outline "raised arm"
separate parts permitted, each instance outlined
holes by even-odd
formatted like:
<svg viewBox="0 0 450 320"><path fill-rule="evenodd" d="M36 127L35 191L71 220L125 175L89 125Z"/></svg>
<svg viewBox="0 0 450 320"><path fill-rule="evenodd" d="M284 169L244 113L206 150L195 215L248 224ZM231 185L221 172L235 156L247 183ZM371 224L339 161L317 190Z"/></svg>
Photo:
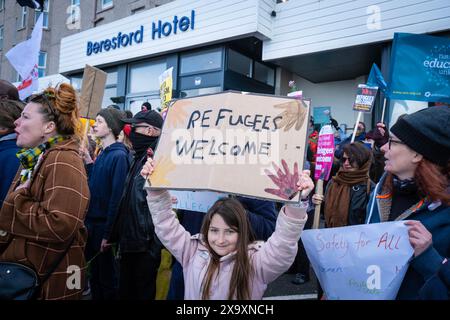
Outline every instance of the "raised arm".
<svg viewBox="0 0 450 320"><path fill-rule="evenodd" d="M147 202L153 221L155 232L162 243L180 263L184 266L188 263L190 258L195 252L197 244L197 240L191 239L191 234L185 230L178 220L172 208L172 204L171 197L168 191L164 190L153 191L147 188ZM153 171L153 160L149 158L141 171L141 175L146 179Z"/></svg>
<svg viewBox="0 0 450 320"><path fill-rule="evenodd" d="M297 184L299 193L301 191L301 198L306 200L294 205L285 205L279 212L274 233L262 247L254 256L254 263L256 275L261 278L264 283L268 284L290 268L293 262L297 252L300 235L307 220L308 196L313 189L314 185L309 175L309 170L304 170L300 176Z"/></svg>

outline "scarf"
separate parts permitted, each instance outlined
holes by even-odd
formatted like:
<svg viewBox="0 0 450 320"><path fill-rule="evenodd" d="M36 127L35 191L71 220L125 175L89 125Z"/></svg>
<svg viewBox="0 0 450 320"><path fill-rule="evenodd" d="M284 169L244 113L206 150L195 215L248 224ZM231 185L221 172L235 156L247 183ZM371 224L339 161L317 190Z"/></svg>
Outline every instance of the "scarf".
<svg viewBox="0 0 450 320"><path fill-rule="evenodd" d="M16 155L20 162L23 168L20 179L22 184L30 178L33 171L40 157L45 151L49 149L56 144L67 139L67 137L57 135L49 139L45 142L41 144L34 148L26 149L21 149Z"/></svg>
<svg viewBox="0 0 450 320"><path fill-rule="evenodd" d="M159 137L148 136L143 134L137 133L133 130L130 133L130 140L131 142L136 155L141 156L150 148L153 150L155 150Z"/></svg>
<svg viewBox="0 0 450 320"><path fill-rule="evenodd" d="M336 175L332 178L333 182L327 189L325 196L325 204L324 209L325 219L327 227L337 227L346 226L348 222L348 216L350 204L350 194L352 186L366 182L368 193L370 193L370 185L369 170L371 163L371 158L359 169L354 171L344 171L341 167Z"/></svg>

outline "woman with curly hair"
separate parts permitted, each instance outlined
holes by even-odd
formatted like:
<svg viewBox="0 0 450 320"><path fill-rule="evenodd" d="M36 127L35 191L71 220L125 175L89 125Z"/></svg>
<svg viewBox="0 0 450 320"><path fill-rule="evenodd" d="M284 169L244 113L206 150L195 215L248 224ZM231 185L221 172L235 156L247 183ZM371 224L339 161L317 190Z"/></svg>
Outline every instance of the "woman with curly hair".
<svg viewBox="0 0 450 320"><path fill-rule="evenodd" d="M84 164L79 154L79 119L76 92L70 84L62 84L56 88L48 88L42 93L31 96L20 117L15 122L18 146L22 148L17 154L21 164L6 197L0 212L0 261L20 263L34 269L40 281L37 296L39 300L80 299L84 281L85 265L84 250L87 233L83 222L88 206L90 196Z"/></svg>

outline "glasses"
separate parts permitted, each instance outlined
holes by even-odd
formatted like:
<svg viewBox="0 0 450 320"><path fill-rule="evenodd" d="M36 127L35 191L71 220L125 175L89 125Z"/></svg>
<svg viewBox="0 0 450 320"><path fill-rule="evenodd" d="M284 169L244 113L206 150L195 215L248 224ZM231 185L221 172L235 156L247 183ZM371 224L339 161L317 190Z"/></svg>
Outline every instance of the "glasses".
<svg viewBox="0 0 450 320"><path fill-rule="evenodd" d="M392 143L395 143L405 145L405 143L403 143L403 142L399 140L395 140L391 138L388 139L388 145L390 150L391 148Z"/></svg>
<svg viewBox="0 0 450 320"><path fill-rule="evenodd" d="M342 156L340 160L342 166L348 159L349 164L351 165L353 161L352 159L348 157Z"/></svg>
<svg viewBox="0 0 450 320"><path fill-rule="evenodd" d="M138 127L147 128L154 128L151 126L143 125L139 125L132 123L131 126L131 128L140 128Z"/></svg>
<svg viewBox="0 0 450 320"><path fill-rule="evenodd" d="M133 123L131 125L132 130L133 129L142 127L140 128L149 128L153 130L154 130L159 133L160 131L160 129L152 126L150 125L141 125Z"/></svg>

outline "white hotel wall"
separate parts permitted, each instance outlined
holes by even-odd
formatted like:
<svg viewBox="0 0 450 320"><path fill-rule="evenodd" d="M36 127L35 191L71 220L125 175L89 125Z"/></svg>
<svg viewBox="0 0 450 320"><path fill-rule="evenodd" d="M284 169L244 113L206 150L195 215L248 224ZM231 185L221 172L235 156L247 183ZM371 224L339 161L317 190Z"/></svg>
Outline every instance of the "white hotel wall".
<svg viewBox="0 0 450 320"><path fill-rule="evenodd" d="M293 79L296 83L298 89L303 91L303 97L311 99L311 107L330 106L331 108L332 116L337 120L339 124L343 123L347 124L347 128L353 128L357 118L357 112L353 111L352 107L355 100L356 91L358 84L365 83L366 77L364 76L351 80L344 81L328 82L317 84L312 83L294 74ZM364 118L363 120L369 129L371 126L371 114L364 114ZM311 110L311 115L314 113Z"/></svg>
<svg viewBox="0 0 450 320"><path fill-rule="evenodd" d="M248 0L244 1L238 0L177 0L156 8L151 9L111 23L90 29L85 31L62 39L61 45L59 73L83 69L85 64L98 65L117 63L133 59L143 58L176 51L248 36L252 35L261 39L266 39L270 37L272 28L270 14L275 7L275 0ZM125 33L133 32L139 29L142 24L144 28L144 39L142 43L86 56L87 41L99 41L112 38L120 32ZM175 15L191 17L191 10L195 10L195 29L152 40L152 22L157 23L160 19L163 23L171 21Z"/></svg>
<svg viewBox="0 0 450 320"><path fill-rule="evenodd" d="M357 45L392 40L394 32L425 33L450 29L450 0L321 0L290 0L285 3L277 4L276 8L277 16L273 23L272 40L263 42L263 59L268 60ZM380 8L381 30L369 29L367 23L370 14L367 13L367 8L374 5Z"/></svg>

